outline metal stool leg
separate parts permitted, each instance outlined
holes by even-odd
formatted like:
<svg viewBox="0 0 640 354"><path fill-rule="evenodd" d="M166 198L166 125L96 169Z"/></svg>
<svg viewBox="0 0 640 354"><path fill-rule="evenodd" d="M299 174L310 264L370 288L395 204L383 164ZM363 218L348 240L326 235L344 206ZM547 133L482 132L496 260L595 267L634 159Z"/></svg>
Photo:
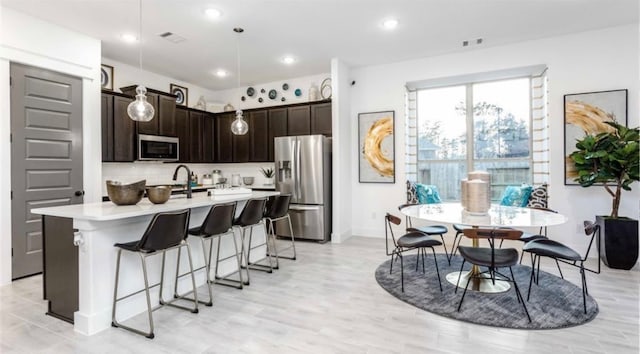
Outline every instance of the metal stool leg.
<svg viewBox="0 0 640 354"><path fill-rule="evenodd" d="M214 282L215 284L233 287L238 289L242 289L244 283L242 273L242 258L241 253L239 253L237 242L235 235L234 228L228 232L224 234L218 236L218 244L216 254L216 261L214 273ZM228 279L228 275L224 277L220 276L218 269L219 269L221 241L222 237L226 235L230 235L232 239L234 247L234 257L236 258L237 266L237 271L230 274L238 273L239 280L232 279Z"/></svg>
<svg viewBox="0 0 640 354"><path fill-rule="evenodd" d="M267 247L266 253L266 257L269 261L269 265L265 265L254 262L250 262L250 254L252 247L252 238L253 228L254 224L250 230L247 257L247 269L251 269L255 270L264 271L269 273L273 273L273 265L272 258L269 245L269 240L270 236L266 229L264 219L259 223L263 225L265 237L265 241L264 245ZM259 246L263 244L257 245ZM258 261L262 261L262 259Z"/></svg>

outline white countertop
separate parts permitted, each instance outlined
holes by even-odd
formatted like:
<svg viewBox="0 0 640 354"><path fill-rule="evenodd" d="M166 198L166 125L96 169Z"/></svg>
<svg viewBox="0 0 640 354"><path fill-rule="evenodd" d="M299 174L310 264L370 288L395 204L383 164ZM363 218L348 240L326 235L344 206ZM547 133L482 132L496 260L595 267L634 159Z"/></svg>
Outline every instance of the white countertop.
<svg viewBox="0 0 640 354"><path fill-rule="evenodd" d="M221 203L247 200L253 198L262 198L280 194L279 192L271 191L254 191L249 194L241 194L210 197L203 193L194 194L193 198L173 198L163 204L153 204L147 198L143 198L140 202L135 205L119 206L111 202L107 202L80 204L43 208L32 209L31 212L35 214L69 218L84 220L107 221L154 214L161 212L167 212L190 208L203 207Z"/></svg>

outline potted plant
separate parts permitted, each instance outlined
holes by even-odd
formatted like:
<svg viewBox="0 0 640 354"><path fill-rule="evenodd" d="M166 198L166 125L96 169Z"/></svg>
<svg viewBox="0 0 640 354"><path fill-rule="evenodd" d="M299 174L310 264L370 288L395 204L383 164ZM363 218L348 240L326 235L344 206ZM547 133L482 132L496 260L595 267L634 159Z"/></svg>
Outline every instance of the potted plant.
<svg viewBox="0 0 640 354"><path fill-rule="evenodd" d="M272 168L260 168L261 173L263 174L266 179L267 177L267 185L273 185L274 183L274 169Z"/></svg>
<svg viewBox="0 0 640 354"><path fill-rule="evenodd" d="M609 131L600 133L596 135L587 135L576 143L576 150L569 157L574 161L578 176L575 180L583 187L588 187L595 184L602 185L612 198L612 210L610 216L597 216L596 220L600 227L602 237L600 243L601 257L606 265L612 268L623 269L631 269L636 263L638 256L638 220L619 216L619 208L622 190L631 190L631 184L639 179L639 128L628 128L616 122L604 122L613 128Z"/></svg>

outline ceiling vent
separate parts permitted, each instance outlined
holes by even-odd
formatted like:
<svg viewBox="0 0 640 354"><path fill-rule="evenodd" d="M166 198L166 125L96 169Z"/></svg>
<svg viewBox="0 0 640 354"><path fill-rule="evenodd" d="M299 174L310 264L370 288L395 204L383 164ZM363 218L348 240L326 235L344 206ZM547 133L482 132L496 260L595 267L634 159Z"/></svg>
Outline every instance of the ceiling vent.
<svg viewBox="0 0 640 354"><path fill-rule="evenodd" d="M185 41L187 39L171 32L166 32L159 35L160 37L165 39L175 44Z"/></svg>
<svg viewBox="0 0 640 354"><path fill-rule="evenodd" d="M466 40L462 41L462 47L464 47L477 46L482 44L484 40L482 39L484 38L478 38L476 39L470 40Z"/></svg>

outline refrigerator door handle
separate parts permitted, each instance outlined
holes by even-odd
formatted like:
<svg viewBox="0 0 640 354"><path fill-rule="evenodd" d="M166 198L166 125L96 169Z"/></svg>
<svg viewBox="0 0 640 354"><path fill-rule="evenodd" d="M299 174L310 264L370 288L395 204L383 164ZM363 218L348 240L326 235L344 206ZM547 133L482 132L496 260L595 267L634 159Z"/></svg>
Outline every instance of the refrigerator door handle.
<svg viewBox="0 0 640 354"><path fill-rule="evenodd" d="M296 149L296 164L297 170L296 174L297 182L297 196L299 200L303 199L302 192L302 188L301 183L302 185L301 176L301 144L300 139L296 139L297 146Z"/></svg>
<svg viewBox="0 0 640 354"><path fill-rule="evenodd" d="M293 181L293 185L292 198L294 201L298 199L297 192L297 187L298 179L296 173L297 166L296 163L296 152L295 148L296 144L296 140L295 139L290 142L291 147L290 152L291 150L290 162L291 160L291 172L292 176L291 177Z"/></svg>
<svg viewBox="0 0 640 354"><path fill-rule="evenodd" d="M321 208L318 206L291 206L290 205L289 210L298 211L305 211L318 210Z"/></svg>

